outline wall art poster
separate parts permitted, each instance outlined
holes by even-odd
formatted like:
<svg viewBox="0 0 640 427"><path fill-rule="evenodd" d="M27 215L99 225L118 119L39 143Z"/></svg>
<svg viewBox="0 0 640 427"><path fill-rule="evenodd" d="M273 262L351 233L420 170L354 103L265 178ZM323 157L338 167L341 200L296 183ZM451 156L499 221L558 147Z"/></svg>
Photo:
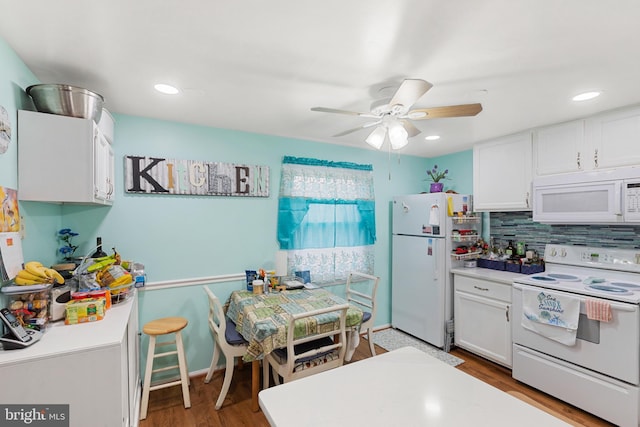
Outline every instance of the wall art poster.
<svg viewBox="0 0 640 427"><path fill-rule="evenodd" d="M125 193L138 193L172 195L236 196L245 197L269 197L269 167L265 166L186 160L167 159L158 157L127 155L125 159Z"/></svg>
<svg viewBox="0 0 640 427"><path fill-rule="evenodd" d="M0 213L0 232L20 232L20 216L18 206L18 201L17 190L0 186L0 199L2 206Z"/></svg>

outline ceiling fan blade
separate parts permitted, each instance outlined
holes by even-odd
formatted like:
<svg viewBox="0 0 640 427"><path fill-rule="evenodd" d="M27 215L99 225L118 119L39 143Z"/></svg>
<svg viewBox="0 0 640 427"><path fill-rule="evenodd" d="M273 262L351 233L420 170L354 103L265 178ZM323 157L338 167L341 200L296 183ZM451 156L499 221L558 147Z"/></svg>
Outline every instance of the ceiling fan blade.
<svg viewBox="0 0 640 427"><path fill-rule="evenodd" d="M400 121L404 127L408 134L409 138L417 135L421 133L421 131L414 125L408 120L400 120Z"/></svg>
<svg viewBox="0 0 640 427"><path fill-rule="evenodd" d="M352 111L337 109L321 107L312 107L311 110L312 111L331 113L335 113L348 115L364 117L369 118L378 118L379 116L369 113L356 112Z"/></svg>
<svg viewBox="0 0 640 427"><path fill-rule="evenodd" d="M399 104L404 106L408 109L430 89L433 85L426 81L418 79L405 79L400 86L389 103L391 106Z"/></svg>
<svg viewBox="0 0 640 427"><path fill-rule="evenodd" d="M338 137L346 135L357 131L363 129L371 127L381 123L381 119L377 121L371 122L366 123L359 127L347 130L334 135L332 136L334 137Z"/></svg>
<svg viewBox="0 0 640 427"><path fill-rule="evenodd" d="M482 111L482 105L478 103L474 104L466 104L462 105L438 107L419 109L413 110L408 113L406 117L416 120L422 120L438 118L474 116Z"/></svg>

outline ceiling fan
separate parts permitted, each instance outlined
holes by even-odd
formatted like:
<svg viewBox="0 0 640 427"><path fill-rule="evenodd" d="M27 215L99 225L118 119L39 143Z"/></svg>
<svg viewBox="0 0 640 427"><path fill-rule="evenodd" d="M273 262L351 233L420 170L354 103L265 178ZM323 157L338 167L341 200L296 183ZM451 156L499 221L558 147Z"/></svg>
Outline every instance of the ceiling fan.
<svg viewBox="0 0 640 427"><path fill-rule="evenodd" d="M376 149L380 149L388 135L391 148L399 149L407 145L409 137L415 136L422 132L410 121L452 117L474 116L482 111L482 105L478 103L417 109L411 110L412 105L420 99L433 85L426 81L419 79L405 79L390 100L374 103L368 113L321 107L312 107L313 111L353 115L374 120L352 129L334 135L334 137L343 136L359 130L376 126L365 141Z"/></svg>

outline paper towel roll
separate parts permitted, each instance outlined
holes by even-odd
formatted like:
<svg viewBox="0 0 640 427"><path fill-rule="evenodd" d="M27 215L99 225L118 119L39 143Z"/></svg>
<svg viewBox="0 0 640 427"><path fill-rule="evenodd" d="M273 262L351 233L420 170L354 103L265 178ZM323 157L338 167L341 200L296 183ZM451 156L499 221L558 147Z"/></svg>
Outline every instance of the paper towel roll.
<svg viewBox="0 0 640 427"><path fill-rule="evenodd" d="M280 276L280 277L288 275L288 266L287 251L279 250L276 254L275 268L276 272L276 276Z"/></svg>

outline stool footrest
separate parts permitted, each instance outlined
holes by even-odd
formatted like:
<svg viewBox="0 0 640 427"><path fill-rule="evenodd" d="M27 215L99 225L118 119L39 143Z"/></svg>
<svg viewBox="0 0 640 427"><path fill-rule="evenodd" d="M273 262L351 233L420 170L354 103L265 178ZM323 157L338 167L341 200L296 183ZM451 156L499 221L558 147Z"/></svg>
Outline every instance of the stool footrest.
<svg viewBox="0 0 640 427"><path fill-rule="evenodd" d="M178 354L177 350L175 350L173 351L166 352L160 353L155 353L153 357L156 358L163 357L171 355L175 355Z"/></svg>
<svg viewBox="0 0 640 427"><path fill-rule="evenodd" d="M173 386L182 384L182 382L181 380L172 381L172 382L157 384L159 385L150 386L149 390L152 391L165 388L171 387Z"/></svg>
<svg viewBox="0 0 640 427"><path fill-rule="evenodd" d="M162 372L179 368L179 365L171 365L173 366L164 367L152 370L152 373L155 373Z"/></svg>

